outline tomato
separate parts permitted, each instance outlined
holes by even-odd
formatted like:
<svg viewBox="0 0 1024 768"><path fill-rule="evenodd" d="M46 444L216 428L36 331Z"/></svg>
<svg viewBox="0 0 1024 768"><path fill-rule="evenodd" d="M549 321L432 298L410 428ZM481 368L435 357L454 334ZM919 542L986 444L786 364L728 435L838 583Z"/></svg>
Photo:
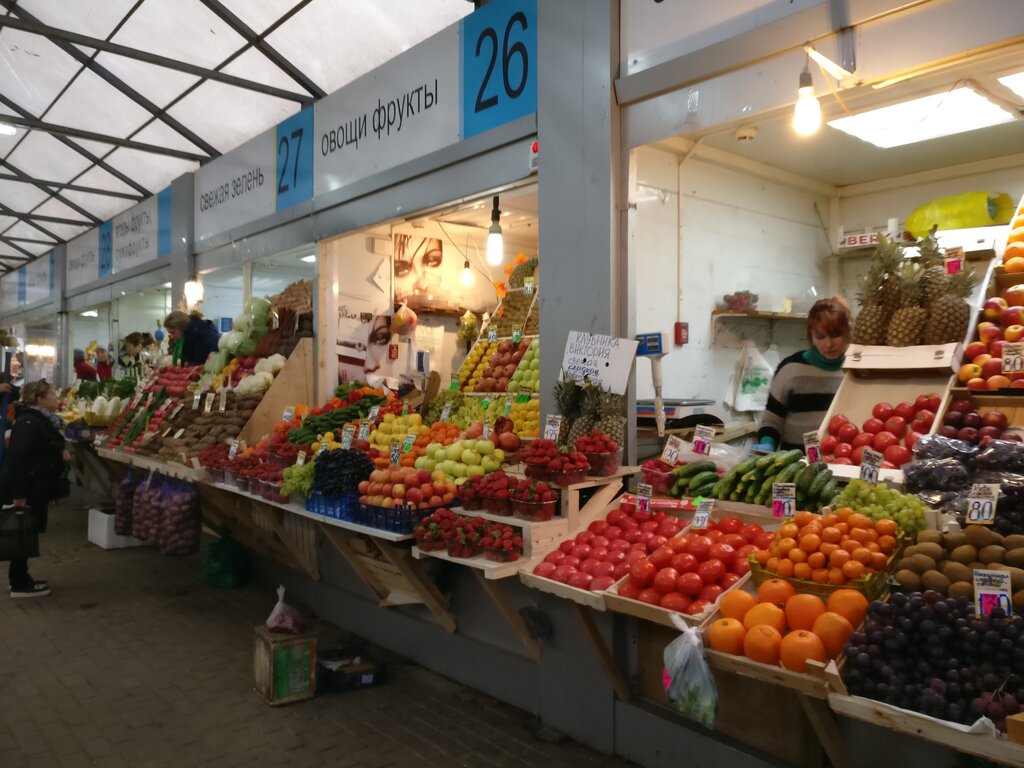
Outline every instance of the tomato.
<svg viewBox="0 0 1024 768"><path fill-rule="evenodd" d="M570 554L575 547L576 543L574 539L569 539L562 542L559 546L559 550L565 554Z"/></svg>
<svg viewBox="0 0 1024 768"><path fill-rule="evenodd" d="M771 532L763 531L756 536L752 543L759 549L768 549L774 540L774 536Z"/></svg>
<svg viewBox="0 0 1024 768"><path fill-rule="evenodd" d="M858 447L865 446L871 446L875 437L875 433L863 432L853 439L852 445L854 452Z"/></svg>
<svg viewBox="0 0 1024 768"><path fill-rule="evenodd" d="M659 605L663 594L652 588L648 588L641 591L638 597L639 601L654 605Z"/></svg>
<svg viewBox="0 0 1024 768"><path fill-rule="evenodd" d="M908 422L913 420L916 412L914 405L908 402L901 402L893 408L893 415L901 417Z"/></svg>
<svg viewBox="0 0 1024 768"><path fill-rule="evenodd" d="M684 612L688 615L698 615L702 614L706 611L710 604L708 601L699 599L692 602Z"/></svg>
<svg viewBox="0 0 1024 768"><path fill-rule="evenodd" d="M617 581L627 575L630 570L630 563L623 561L618 563L614 564L613 577Z"/></svg>
<svg viewBox="0 0 1024 768"><path fill-rule="evenodd" d="M904 443L905 447L912 450L915 444L923 435L918 431L913 430L909 431L904 439Z"/></svg>
<svg viewBox="0 0 1024 768"><path fill-rule="evenodd" d="M927 433L931 428L934 422L936 414L928 410L919 411L912 424L911 428L917 431Z"/></svg>
<svg viewBox="0 0 1024 768"><path fill-rule="evenodd" d="M664 595L660 603L660 607L670 611L682 613L689 607L692 602L690 598L677 592L671 592Z"/></svg>
<svg viewBox="0 0 1024 768"><path fill-rule="evenodd" d="M617 526L611 525L605 529L602 535L606 538L611 541L622 536L623 532L623 529Z"/></svg>
<svg viewBox="0 0 1024 768"><path fill-rule="evenodd" d="M929 393L927 397L927 410L928 410L934 413L938 413L941 403L941 397L936 393Z"/></svg>
<svg viewBox="0 0 1024 768"><path fill-rule="evenodd" d="M878 418L872 418L865 421L862 426L862 430L867 433L876 434L884 429L884 424L882 420Z"/></svg>
<svg viewBox="0 0 1024 768"><path fill-rule="evenodd" d="M671 566L677 570L680 574L685 573L695 572L699 562L694 555L687 553L678 553L672 557Z"/></svg>
<svg viewBox="0 0 1024 768"><path fill-rule="evenodd" d="M715 602L724 590L722 587L717 584L705 586L698 595L698 599L706 600L711 603Z"/></svg>
<svg viewBox="0 0 1024 768"><path fill-rule="evenodd" d="M602 534L607 528L610 524L605 520L597 520L588 525L588 530L598 535Z"/></svg>
<svg viewBox="0 0 1024 768"><path fill-rule="evenodd" d="M551 562L542 562L536 566L533 572L535 574L542 577L548 578L552 575L556 568L555 564Z"/></svg>
<svg viewBox="0 0 1024 768"><path fill-rule="evenodd" d="M573 555L567 555L559 561L559 565L569 565L574 567L578 567L582 559Z"/></svg>
<svg viewBox="0 0 1024 768"><path fill-rule="evenodd" d="M883 452L889 447L899 443L899 438L891 432L883 431L876 435L872 446L875 451Z"/></svg>
<svg viewBox="0 0 1024 768"><path fill-rule="evenodd" d="M719 560L728 568L735 558L736 550L730 545L719 542L710 547L709 556L711 560Z"/></svg>
<svg viewBox="0 0 1024 768"><path fill-rule="evenodd" d="M910 461L912 457L910 450L904 446L896 444L887 448L883 453L884 459L898 467Z"/></svg>
<svg viewBox="0 0 1024 768"><path fill-rule="evenodd" d="M724 534L719 530L712 529L710 528L705 532L705 536L715 542L719 541Z"/></svg>
<svg viewBox="0 0 1024 768"><path fill-rule="evenodd" d="M844 458L849 459L852 453L853 449L851 444L846 442L841 442L836 447L834 454L835 458L838 459Z"/></svg>
<svg viewBox="0 0 1024 768"><path fill-rule="evenodd" d="M587 558L580 563L579 570L589 574L593 574L595 567L601 563L601 561L595 558Z"/></svg>
<svg viewBox="0 0 1024 768"><path fill-rule="evenodd" d="M758 535L764 532L763 528L757 524L749 524L742 527L739 533L747 542L753 543Z"/></svg>
<svg viewBox="0 0 1024 768"><path fill-rule="evenodd" d="M571 553L571 555L577 557L581 560L585 559L591 555L592 548L589 544L578 544Z"/></svg>
<svg viewBox="0 0 1024 768"><path fill-rule="evenodd" d="M630 543L635 543L640 541L642 535L638 528L634 528L627 531L622 534L622 539Z"/></svg>
<svg viewBox="0 0 1024 768"><path fill-rule="evenodd" d="M656 521L650 519L649 521L641 523L639 527L642 532L647 532L649 531L653 533L657 530L660 524Z"/></svg>
<svg viewBox="0 0 1024 768"><path fill-rule="evenodd" d="M668 520L661 523L656 531L657 535L663 536L667 538L670 538L677 534L681 528L681 522L676 519Z"/></svg>
<svg viewBox="0 0 1024 768"><path fill-rule="evenodd" d="M589 544L595 535L592 531L584 530L576 535L575 540L577 544Z"/></svg>
<svg viewBox="0 0 1024 768"><path fill-rule="evenodd" d="M668 567L674 555L672 549L667 546L662 546L653 551L650 555L649 559L659 570Z"/></svg>
<svg viewBox="0 0 1024 768"><path fill-rule="evenodd" d="M747 545L748 541L742 536L738 534L726 534L719 539L717 543L729 545L731 547L735 550Z"/></svg>
<svg viewBox="0 0 1024 768"><path fill-rule="evenodd" d="M566 583L570 586L578 588L587 589L589 586L593 578L591 574L583 571L576 571L568 576Z"/></svg>
<svg viewBox="0 0 1024 768"><path fill-rule="evenodd" d="M618 589L618 594L623 597L635 600L639 598L642 588L630 579L628 579L620 585Z"/></svg>
<svg viewBox="0 0 1024 768"><path fill-rule="evenodd" d="M831 454L834 450L839 441L837 437L830 434L822 438L819 444L824 454Z"/></svg>
<svg viewBox="0 0 1024 768"><path fill-rule="evenodd" d="M737 548L733 562L733 564L746 560L758 549L754 544L748 544Z"/></svg>
<svg viewBox="0 0 1024 768"><path fill-rule="evenodd" d="M906 432L908 420L898 415L894 415L885 421L885 430L890 432L898 438L903 436Z"/></svg>
<svg viewBox="0 0 1024 768"><path fill-rule="evenodd" d="M860 445L854 448L850 458L855 465L860 465L863 461L863 454L864 450L871 447L869 443L868 445Z"/></svg>
<svg viewBox="0 0 1024 768"><path fill-rule="evenodd" d="M666 545L676 553L685 552L691 537L686 534L678 536L671 538Z"/></svg>
<svg viewBox="0 0 1024 768"><path fill-rule="evenodd" d="M750 565L749 560L744 560L740 561L738 560L734 563L732 571L734 575L740 576L744 575L750 571Z"/></svg>
<svg viewBox="0 0 1024 768"><path fill-rule="evenodd" d="M700 561L706 560L709 554L711 546L714 544L713 540L706 536L696 536L689 543L686 551L690 554L694 556Z"/></svg>
<svg viewBox="0 0 1024 768"><path fill-rule="evenodd" d="M719 584L723 589L723 591L728 589L740 580L740 575L733 573L728 573L720 580Z"/></svg>
<svg viewBox="0 0 1024 768"><path fill-rule="evenodd" d="M665 536L654 535L650 539L646 541L648 552L652 552L666 544L668 540Z"/></svg>
<svg viewBox="0 0 1024 768"><path fill-rule="evenodd" d="M629 516L619 508L608 513L605 520L611 525L618 526L622 520Z"/></svg>
<svg viewBox="0 0 1024 768"><path fill-rule="evenodd" d="M718 559L709 559L699 565L697 570L697 574L706 585L717 583L726 573L727 569L724 563Z"/></svg>
<svg viewBox="0 0 1024 768"><path fill-rule="evenodd" d="M640 587L645 587L651 583L655 576L658 568L646 558L635 560L631 567L630 576Z"/></svg>
<svg viewBox="0 0 1024 768"><path fill-rule="evenodd" d="M743 527L743 523L738 519L729 517L725 517L717 521L718 523L717 528L726 534L738 534Z"/></svg>
<svg viewBox="0 0 1024 768"><path fill-rule="evenodd" d="M591 581L588 588L592 591L602 591L610 588L615 583L615 579L609 575L602 576L595 576Z"/></svg>
<svg viewBox="0 0 1024 768"><path fill-rule="evenodd" d="M839 465L851 465L852 463L850 456L834 456L829 463Z"/></svg>
<svg viewBox="0 0 1024 768"><path fill-rule="evenodd" d="M566 583L570 575L577 573L577 569L573 566L559 565L552 574L551 578L562 583Z"/></svg>
<svg viewBox="0 0 1024 768"><path fill-rule="evenodd" d="M603 561L608 559L609 550L606 546L596 547L596 546L591 549L590 557L599 561Z"/></svg>
<svg viewBox="0 0 1024 768"><path fill-rule="evenodd" d="M684 595L695 596L704 588L705 584L699 575L695 572L682 573L677 580L676 589Z"/></svg>
<svg viewBox="0 0 1024 768"><path fill-rule="evenodd" d="M676 590L676 582L680 575L674 568L668 567L664 567L657 572L652 583L653 588L662 594L667 594Z"/></svg>
<svg viewBox="0 0 1024 768"><path fill-rule="evenodd" d="M842 415L835 415L830 420L827 429L830 435L838 436L839 430L844 424L848 423L848 419Z"/></svg>
<svg viewBox="0 0 1024 768"><path fill-rule="evenodd" d="M841 443L850 443L860 430L854 424L847 422L840 429L837 436Z"/></svg>
<svg viewBox="0 0 1024 768"><path fill-rule="evenodd" d="M882 402L875 405L872 411L874 418L883 422L891 416L893 412L893 407L891 404Z"/></svg>
<svg viewBox="0 0 1024 768"><path fill-rule="evenodd" d="M615 564L626 561L626 551L621 549L614 549L609 551L607 555L603 560Z"/></svg>
<svg viewBox="0 0 1024 768"><path fill-rule="evenodd" d="M620 551L627 551L630 547L630 542L624 539L620 538L610 542L608 548L611 552Z"/></svg>
<svg viewBox="0 0 1024 768"><path fill-rule="evenodd" d="M561 560L566 556L565 552L559 550L555 550L550 553L544 558L544 562L553 563L557 563Z"/></svg>
<svg viewBox="0 0 1024 768"><path fill-rule="evenodd" d="M630 547L630 551L639 551L645 555L647 554L647 548L646 543L642 541L634 542Z"/></svg>
<svg viewBox="0 0 1024 768"><path fill-rule="evenodd" d="M607 548L610 540L606 537L598 534L589 542L589 547L590 545L593 549L602 548Z"/></svg>

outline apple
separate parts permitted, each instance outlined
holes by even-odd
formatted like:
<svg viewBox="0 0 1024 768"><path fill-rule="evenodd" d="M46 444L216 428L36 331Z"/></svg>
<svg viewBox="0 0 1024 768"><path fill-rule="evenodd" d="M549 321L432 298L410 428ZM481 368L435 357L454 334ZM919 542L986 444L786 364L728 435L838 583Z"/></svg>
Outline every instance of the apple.
<svg viewBox="0 0 1024 768"><path fill-rule="evenodd" d="M878 403L873 407L872 414L874 418L883 422L891 416L893 411L893 406L888 403Z"/></svg>
<svg viewBox="0 0 1024 768"><path fill-rule="evenodd" d="M1002 312L1000 318L1000 324L1004 329L1011 326L1024 324L1024 307L1020 306L1010 306Z"/></svg>
<svg viewBox="0 0 1024 768"><path fill-rule="evenodd" d="M884 424L881 417L867 419L862 426L862 431L867 433L876 434L884 429ZM891 405L889 408L891 414Z"/></svg>
<svg viewBox="0 0 1024 768"><path fill-rule="evenodd" d="M983 426L991 426L1004 431L1008 425L1008 420L1004 413L997 411L989 411L982 415Z"/></svg>
<svg viewBox="0 0 1024 768"><path fill-rule="evenodd" d="M981 322L978 327L978 336L981 341L987 344L1003 338L1002 328L995 323L987 322Z"/></svg>
<svg viewBox="0 0 1024 768"><path fill-rule="evenodd" d="M982 366L980 376L985 379L1002 374L1002 368L1003 362L1001 357L999 358L993 358L985 362ZM1024 326L1020 327L1024 330Z"/></svg>
<svg viewBox="0 0 1024 768"><path fill-rule="evenodd" d="M1005 341L1010 342L1017 342L1024 338L1024 324L1017 323L1009 326L1005 329L1004 334Z"/></svg>
<svg viewBox="0 0 1024 768"><path fill-rule="evenodd" d="M965 382L966 388L973 390L988 390L986 379L976 377L970 379Z"/></svg>
<svg viewBox="0 0 1024 768"><path fill-rule="evenodd" d="M958 439L973 443L977 442L978 436L978 432L976 429L969 427L965 427L958 431L957 437Z"/></svg>
<svg viewBox="0 0 1024 768"><path fill-rule="evenodd" d="M987 352L988 347L983 341L975 341L968 344L965 348L964 352L966 360L973 362L976 357Z"/></svg>
<svg viewBox="0 0 1024 768"><path fill-rule="evenodd" d="M957 373L957 377L960 382L965 384L970 380L979 378L981 374L981 366L973 363L968 363L961 366Z"/></svg>
<svg viewBox="0 0 1024 768"><path fill-rule="evenodd" d="M963 426L963 413L958 410L950 410L945 415L943 419L943 424L946 425L958 428Z"/></svg>
<svg viewBox="0 0 1024 768"><path fill-rule="evenodd" d="M1006 301L1009 306L1019 306L1024 305L1024 284L1018 284L1009 287L1002 292L1001 298Z"/></svg>
<svg viewBox="0 0 1024 768"><path fill-rule="evenodd" d="M886 420L883 428L897 437L901 437L905 434L907 427L907 419L901 416L895 415Z"/></svg>
<svg viewBox="0 0 1024 768"><path fill-rule="evenodd" d="M982 314L985 320L995 322L999 320L1003 311L1009 306L1008 302L1001 297L993 297L985 301L983 307Z"/></svg>
<svg viewBox="0 0 1024 768"><path fill-rule="evenodd" d="M957 411L964 413L974 410L974 405L971 399L965 398L961 398L952 402L950 406L950 410ZM930 410L938 411L938 407Z"/></svg>
<svg viewBox="0 0 1024 768"><path fill-rule="evenodd" d="M986 380L987 389L992 390L996 390L1010 387L1012 382L1008 377L1000 374L989 377Z"/></svg>
<svg viewBox="0 0 1024 768"><path fill-rule="evenodd" d="M474 447L477 453L484 455L489 455L493 454L495 447L494 443L489 440L481 440L476 442Z"/></svg>

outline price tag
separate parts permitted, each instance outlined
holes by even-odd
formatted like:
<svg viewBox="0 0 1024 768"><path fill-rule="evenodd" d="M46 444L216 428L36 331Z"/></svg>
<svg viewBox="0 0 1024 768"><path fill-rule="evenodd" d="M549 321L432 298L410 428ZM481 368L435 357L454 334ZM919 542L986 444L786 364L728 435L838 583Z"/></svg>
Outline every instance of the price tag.
<svg viewBox="0 0 1024 768"><path fill-rule="evenodd" d="M282 420L286 422L291 422L294 417L294 407L290 406L284 409L282 417Z"/></svg>
<svg viewBox="0 0 1024 768"><path fill-rule="evenodd" d="M376 421L378 415L380 410L380 405L373 405L370 410L367 418L372 422Z"/></svg>
<svg viewBox="0 0 1024 768"><path fill-rule="evenodd" d="M522 328L518 325L514 325L513 328L512 339L515 344L517 344L521 341L522 337Z"/></svg>
<svg viewBox="0 0 1024 768"><path fill-rule="evenodd" d="M702 499L697 506L693 521L690 527L691 530L703 530L707 529L714 506L714 499Z"/></svg>
<svg viewBox="0 0 1024 768"><path fill-rule="evenodd" d="M175 438L173 439L178 439L184 434L185 430L185 428L179 428L175 433L173 437Z"/></svg>
<svg viewBox="0 0 1024 768"><path fill-rule="evenodd" d="M944 257L945 270L947 275L952 275L962 272L964 267L964 251L962 247L956 246L946 250Z"/></svg>
<svg viewBox="0 0 1024 768"><path fill-rule="evenodd" d="M533 295L535 288L535 282L533 276L529 276L524 278L524 282L523 291L525 295Z"/></svg>
<svg viewBox="0 0 1024 768"><path fill-rule="evenodd" d="M184 402L179 402L178 404L171 413L169 417L170 420L173 420L181 411L184 408L185 404Z"/></svg>
<svg viewBox="0 0 1024 768"><path fill-rule="evenodd" d="M1003 373L1019 373L1024 371L1024 343L1017 342L1011 343L1004 343L1002 351L1002 369Z"/></svg>
<svg viewBox="0 0 1024 768"><path fill-rule="evenodd" d="M346 425L343 429L342 434L341 445L342 449L350 449L351 447L355 432L355 428L351 425Z"/></svg>
<svg viewBox="0 0 1024 768"><path fill-rule="evenodd" d="M370 422L367 418L360 421L358 436L358 440L367 440L369 436L370 428Z"/></svg>
<svg viewBox="0 0 1024 768"><path fill-rule="evenodd" d="M228 460L233 461L237 454L239 447L239 443L238 439L232 439L230 443L228 456Z"/></svg>
<svg viewBox="0 0 1024 768"><path fill-rule="evenodd" d="M561 428L563 417L560 415L551 414L546 417L543 434L544 439L553 441L557 441Z"/></svg>
<svg viewBox="0 0 1024 768"><path fill-rule="evenodd" d="M317 457L323 453L327 450L327 446L325 442L321 442L319 447L313 457Z"/></svg>
<svg viewBox="0 0 1024 768"><path fill-rule="evenodd" d="M673 435L668 437L666 444L661 455L661 460L671 466L675 466L679 464L679 457L684 445L683 441L677 436Z"/></svg>
<svg viewBox="0 0 1024 768"><path fill-rule="evenodd" d="M452 408L452 404L449 400L443 407L440 416L440 421L447 421L450 416Z"/></svg>
<svg viewBox="0 0 1024 768"><path fill-rule="evenodd" d="M511 412L514 396L510 395L506 398L505 405L503 411L503 416L509 416Z"/></svg>
<svg viewBox="0 0 1024 768"><path fill-rule="evenodd" d="M772 483L772 509L773 517L778 518L784 518L792 516L795 512L796 498L796 488L795 483Z"/></svg>
<svg viewBox="0 0 1024 768"><path fill-rule="evenodd" d="M402 447L402 453L408 452L412 447L415 442L417 435L411 432L406 434Z"/></svg>
<svg viewBox="0 0 1024 768"><path fill-rule="evenodd" d="M711 447L715 433L714 427L707 425L697 425L695 428L693 444L693 452L697 454L708 455L710 454Z"/></svg>
<svg viewBox="0 0 1024 768"><path fill-rule="evenodd" d="M453 372L451 375L451 378L449 388L450 391L458 391L460 382L458 374Z"/></svg>
<svg viewBox="0 0 1024 768"><path fill-rule="evenodd" d="M295 465L300 467L304 465L307 457L306 451L300 451L297 455Z"/></svg>
<svg viewBox="0 0 1024 768"><path fill-rule="evenodd" d="M966 521L973 524L992 525L994 521L1000 488L1000 484L973 484L967 502Z"/></svg>
<svg viewBox="0 0 1024 768"><path fill-rule="evenodd" d="M517 403L522 404L528 403L531 399L528 391L524 389L520 389L520 391L516 395L515 399Z"/></svg>
<svg viewBox="0 0 1024 768"><path fill-rule="evenodd" d="M213 403L215 398L215 393L211 392L206 395L204 406L204 413L208 414L212 412Z"/></svg>
<svg viewBox="0 0 1024 768"><path fill-rule="evenodd" d="M1012 613L1011 590L1011 572L982 569L974 569L973 574L973 579L975 598L975 612L978 617L990 615L994 608L1002 608L1008 618Z"/></svg>
<svg viewBox="0 0 1024 768"><path fill-rule="evenodd" d="M484 421L483 425L482 434L482 439L487 441L490 437L491 429L490 421Z"/></svg>
<svg viewBox="0 0 1024 768"><path fill-rule="evenodd" d="M222 388L219 394L219 398L218 411L222 413L226 411L227 397L228 392L227 388Z"/></svg>
<svg viewBox="0 0 1024 768"><path fill-rule="evenodd" d="M170 399L168 399L163 401L163 402L158 408L156 412L157 415L161 415L165 413L170 406L172 402Z"/></svg>
<svg viewBox="0 0 1024 768"><path fill-rule="evenodd" d="M400 462L402 440L397 437L392 437L390 445L390 463L397 466Z"/></svg>
<svg viewBox="0 0 1024 768"><path fill-rule="evenodd" d="M498 331L496 326L492 324L488 327L487 336L487 342L492 343L497 342L498 338Z"/></svg>
<svg viewBox="0 0 1024 768"><path fill-rule="evenodd" d="M819 442L818 431L808 431L803 434L803 439L805 454L807 458L807 462L811 464L816 463L822 460L822 455Z"/></svg>
<svg viewBox="0 0 1024 768"><path fill-rule="evenodd" d="M192 410L198 410L202 396L201 391L197 391L193 397Z"/></svg>
<svg viewBox="0 0 1024 768"><path fill-rule="evenodd" d="M873 450L869 448L865 448L861 458L860 479L871 484L878 484L879 468L883 457L881 453Z"/></svg>
<svg viewBox="0 0 1024 768"><path fill-rule="evenodd" d="M639 483L637 487L637 498L636 507L637 511L646 512L650 510L651 500L653 489L651 484L645 483Z"/></svg>
<svg viewBox="0 0 1024 768"><path fill-rule="evenodd" d="M173 428L174 427L169 427L165 429L161 435L162 438L166 438Z"/></svg>

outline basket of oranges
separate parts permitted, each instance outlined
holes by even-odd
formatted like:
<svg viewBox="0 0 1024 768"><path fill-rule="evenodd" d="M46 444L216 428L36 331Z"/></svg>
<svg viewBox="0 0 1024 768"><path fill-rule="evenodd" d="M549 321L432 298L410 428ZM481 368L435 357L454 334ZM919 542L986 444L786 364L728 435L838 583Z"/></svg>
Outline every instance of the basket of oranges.
<svg viewBox="0 0 1024 768"><path fill-rule="evenodd" d="M837 589L849 588L861 591L869 599L875 599L884 594L888 577L903 545L903 534L895 521L885 518L875 521L844 506L824 515L803 511L784 521L775 533L775 538L768 548L755 551L751 556L751 577L754 584L759 585L769 579L782 578L790 581L797 590L826 598Z"/></svg>

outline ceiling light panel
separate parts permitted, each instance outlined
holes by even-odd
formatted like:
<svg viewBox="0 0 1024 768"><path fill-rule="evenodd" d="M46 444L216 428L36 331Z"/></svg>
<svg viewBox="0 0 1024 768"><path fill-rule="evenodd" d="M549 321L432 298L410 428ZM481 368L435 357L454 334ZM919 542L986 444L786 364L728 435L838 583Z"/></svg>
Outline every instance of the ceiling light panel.
<svg viewBox="0 0 1024 768"><path fill-rule="evenodd" d="M221 83L207 81L169 110L170 114L224 153L231 150L298 111L300 106L294 102L241 89Z"/></svg>
<svg viewBox="0 0 1024 768"><path fill-rule="evenodd" d="M146 0L113 38L113 42L209 68L215 67L230 55L245 45L246 41L198 1L181 2L181 0Z"/></svg>
<svg viewBox="0 0 1024 768"><path fill-rule="evenodd" d="M20 170L36 178L63 181L83 171L91 165L90 161L49 134L33 130L27 134L19 133L23 138L14 152L6 158Z"/></svg>
<svg viewBox="0 0 1024 768"><path fill-rule="evenodd" d="M975 130L1012 121L1013 115L965 86L950 91L904 102L829 121L830 126L882 148L890 148Z"/></svg>
<svg viewBox="0 0 1024 768"><path fill-rule="evenodd" d="M1013 74L998 78L999 82L1006 87L1014 91L1019 97L1024 98L1024 72L1020 72Z"/></svg>
<svg viewBox="0 0 1024 768"><path fill-rule="evenodd" d="M3 94L32 115L39 115L48 107L81 65L44 37L5 27L0 33L0 80L3 84Z"/></svg>
<svg viewBox="0 0 1024 768"><path fill-rule="evenodd" d="M151 116L148 111L89 70L84 70L74 81L46 115L45 120L51 123L109 135L120 138L125 138L144 123Z"/></svg>
<svg viewBox="0 0 1024 768"><path fill-rule="evenodd" d="M171 69L108 53L100 53L96 61L114 74L132 88L160 107L165 107L187 89L199 81L198 77Z"/></svg>

